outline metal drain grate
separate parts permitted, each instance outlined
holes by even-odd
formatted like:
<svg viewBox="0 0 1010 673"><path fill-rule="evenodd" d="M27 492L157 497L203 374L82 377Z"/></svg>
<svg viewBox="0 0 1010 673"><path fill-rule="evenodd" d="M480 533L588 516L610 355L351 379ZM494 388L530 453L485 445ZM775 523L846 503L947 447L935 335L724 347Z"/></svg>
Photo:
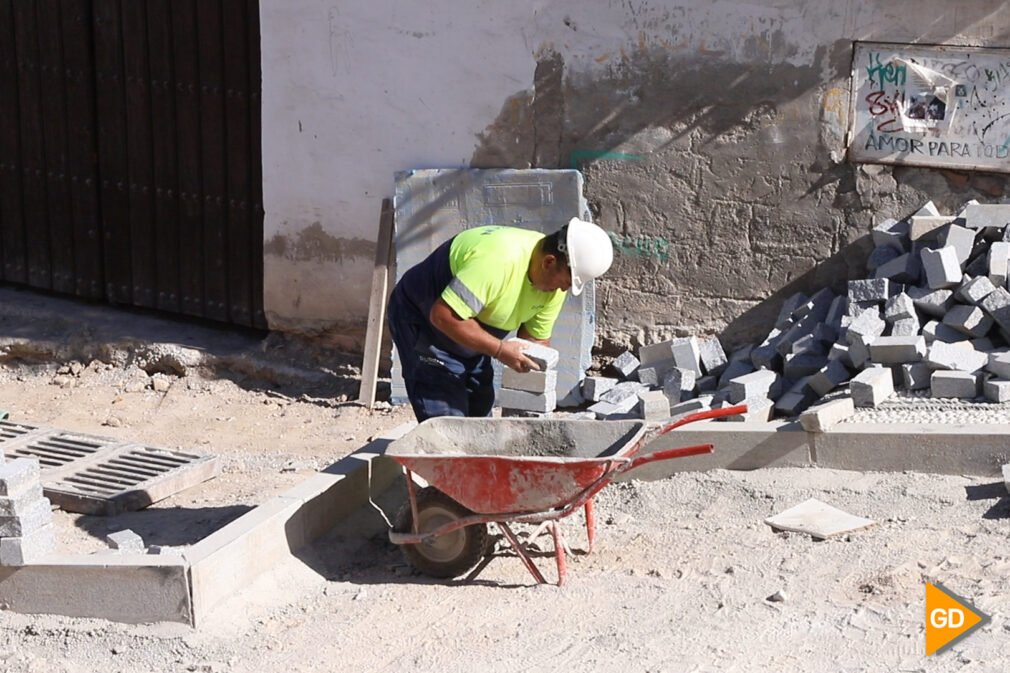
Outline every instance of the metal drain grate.
<svg viewBox="0 0 1010 673"><path fill-rule="evenodd" d="M104 438L2 421L0 425L0 448L8 457L34 457L40 461L44 493L52 502L66 511L102 515L113 515L142 508L219 474L219 461L217 457L151 447Z"/></svg>
<svg viewBox="0 0 1010 673"><path fill-rule="evenodd" d="M12 457L33 457L38 459L43 470L63 467L83 459L95 457L114 450L117 444L122 444L115 440L24 425L18 426L16 430L10 428L11 438L6 433L12 424L5 422L0 430L2 441L0 448L4 449L5 454Z"/></svg>

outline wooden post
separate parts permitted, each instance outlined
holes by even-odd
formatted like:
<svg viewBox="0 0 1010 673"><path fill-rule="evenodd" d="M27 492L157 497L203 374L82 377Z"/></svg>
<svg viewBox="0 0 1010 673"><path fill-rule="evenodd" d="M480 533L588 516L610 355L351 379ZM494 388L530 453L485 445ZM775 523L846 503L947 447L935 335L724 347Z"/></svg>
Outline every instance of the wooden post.
<svg viewBox="0 0 1010 673"><path fill-rule="evenodd" d="M394 214L391 199L383 199L372 280L364 352L358 401L371 409L375 401L380 354L386 306L389 289L389 269L391 258Z"/></svg>

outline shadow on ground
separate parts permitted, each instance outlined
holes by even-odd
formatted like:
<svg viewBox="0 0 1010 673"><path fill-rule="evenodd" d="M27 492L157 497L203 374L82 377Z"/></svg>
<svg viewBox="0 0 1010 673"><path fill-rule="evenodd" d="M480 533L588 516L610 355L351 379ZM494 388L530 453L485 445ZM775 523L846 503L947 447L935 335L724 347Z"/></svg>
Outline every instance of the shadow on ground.
<svg viewBox="0 0 1010 673"><path fill-rule="evenodd" d="M76 525L94 537L103 540L111 533L129 529L142 537L146 545L175 546L193 545L253 509L248 505L231 505L222 507L190 508L154 508L107 517L84 515L77 520Z"/></svg>
<svg viewBox="0 0 1010 673"><path fill-rule="evenodd" d="M994 482L989 484L971 485L965 486L966 499L970 501L987 500L995 500L994 504L983 515L982 519L997 520L1010 518L1010 494L1009 496L1005 482Z"/></svg>
<svg viewBox="0 0 1010 673"><path fill-rule="evenodd" d="M357 398L360 379L360 356L334 350L305 337L274 333L129 307L120 307L49 295L42 292L0 285L0 363L36 363L63 364L76 360L86 364L93 360L140 368L149 373L184 374L187 368L198 368L204 377L227 379L247 390L270 391L289 397L317 398L327 405Z"/></svg>

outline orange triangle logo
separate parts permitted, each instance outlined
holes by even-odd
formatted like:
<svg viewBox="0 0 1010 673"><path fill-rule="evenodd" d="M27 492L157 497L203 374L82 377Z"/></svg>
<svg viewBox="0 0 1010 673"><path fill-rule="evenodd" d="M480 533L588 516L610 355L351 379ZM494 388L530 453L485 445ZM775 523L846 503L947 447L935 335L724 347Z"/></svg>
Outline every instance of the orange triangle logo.
<svg viewBox="0 0 1010 673"><path fill-rule="evenodd" d="M972 633L990 621L990 617L976 608L965 599L955 594L939 583L926 583L926 655L932 655L943 651Z"/></svg>

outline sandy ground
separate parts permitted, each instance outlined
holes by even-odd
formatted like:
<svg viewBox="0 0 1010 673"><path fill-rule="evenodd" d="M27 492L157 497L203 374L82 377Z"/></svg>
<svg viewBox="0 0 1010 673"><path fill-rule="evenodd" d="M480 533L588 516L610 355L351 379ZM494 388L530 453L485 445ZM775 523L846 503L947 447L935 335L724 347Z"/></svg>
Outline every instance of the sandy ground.
<svg viewBox="0 0 1010 673"><path fill-rule="evenodd" d="M199 631L179 624L125 625L97 621L0 612L0 669L3 673L233 671L537 671L555 668L600 671L1004 671L1010 668L1008 496L1004 487L987 478L846 472L811 468L681 474L665 481L613 484L598 497L598 549L572 558L566 587L536 586L518 561L501 551L473 583L433 581L415 574L388 539L379 514L365 508L303 553L220 606ZM145 510L109 519L57 513L61 544L78 552L102 551L108 531L131 527L152 544L187 545L411 416L404 408L369 411L344 401L357 390L352 364L330 369L343 373L316 385L227 371L148 372L129 353L123 358L28 362L10 356L0 367L0 405L16 420L175 448L193 448L221 456L223 475ZM924 657L924 582L936 579L994 617L988 626L937 658ZM802 534L773 532L762 520L811 496L878 522L877 527L820 543ZM573 516L564 526L575 550L583 546L579 518ZM378 499L391 515L402 496L397 490ZM541 558L540 565L550 575L552 558Z"/></svg>
<svg viewBox="0 0 1010 673"><path fill-rule="evenodd" d="M47 616L4 615L0 635L0 667L6 671L516 671L562 669L606 671L1004 671L1010 666L1007 527L1010 506L1004 489L975 478L910 474L880 474L811 469L777 469L746 473L721 471L680 475L662 482L614 484L598 500L600 523L598 547L591 555L575 555L566 587L536 586L516 559L500 552L474 583L432 581L413 574L386 540L379 515L365 509L302 555L221 606L199 632L179 625L130 626ZM924 656L924 581L937 580L993 616L993 622L949 651L930 659ZM773 532L762 519L812 496L879 522L875 528L820 542L802 534ZM582 546L578 520L565 526L574 547ZM550 572L552 559L542 558L540 567ZM785 596L781 603L768 600L777 591Z"/></svg>
<svg viewBox="0 0 1010 673"><path fill-rule="evenodd" d="M96 361L75 366L55 364L17 365L0 368L0 407L9 412L11 421L57 428L166 448L216 455L221 459L221 476L162 501L147 510L108 518L55 513L62 546L70 552L106 550L105 533L130 527L150 544L185 547L364 444L372 435L410 419L407 409L385 407L374 411L330 397L288 393L243 379L209 378L195 370L182 377L161 373L150 376L136 366L116 366ZM152 388L159 378L168 388L162 393Z"/></svg>

